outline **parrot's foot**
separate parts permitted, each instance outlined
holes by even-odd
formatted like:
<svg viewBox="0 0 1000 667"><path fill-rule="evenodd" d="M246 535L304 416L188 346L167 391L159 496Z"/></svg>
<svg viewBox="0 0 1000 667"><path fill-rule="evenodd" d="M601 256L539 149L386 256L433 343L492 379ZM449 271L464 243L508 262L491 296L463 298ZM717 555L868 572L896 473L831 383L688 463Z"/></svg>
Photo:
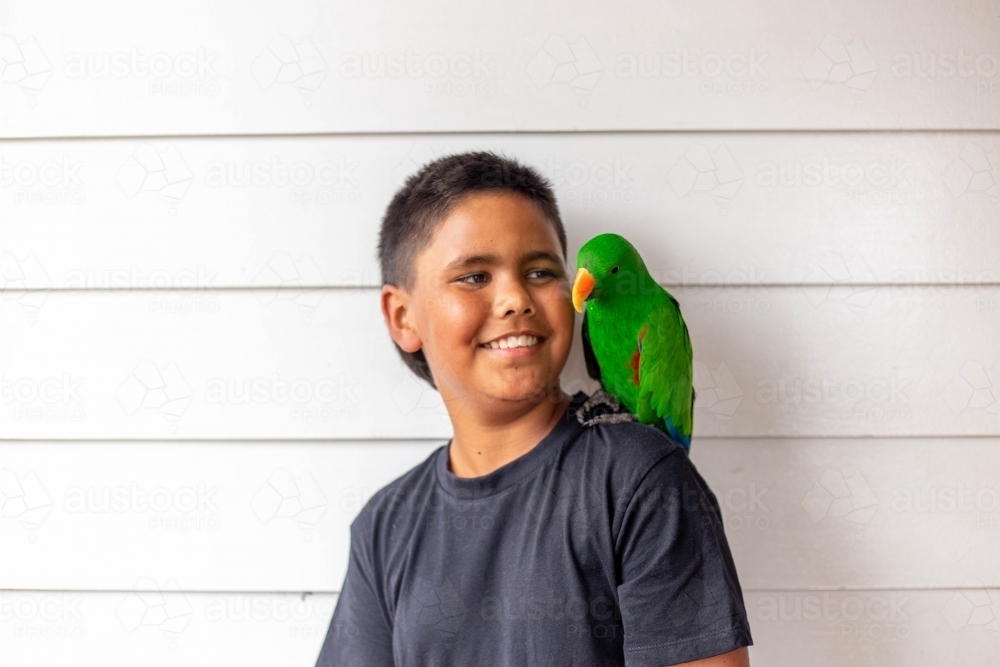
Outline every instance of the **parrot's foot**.
<svg viewBox="0 0 1000 667"><path fill-rule="evenodd" d="M583 425L588 427L597 424L608 424L632 421L637 421L636 416L624 409L616 398L599 388L595 393L590 396L576 412L577 419Z"/></svg>

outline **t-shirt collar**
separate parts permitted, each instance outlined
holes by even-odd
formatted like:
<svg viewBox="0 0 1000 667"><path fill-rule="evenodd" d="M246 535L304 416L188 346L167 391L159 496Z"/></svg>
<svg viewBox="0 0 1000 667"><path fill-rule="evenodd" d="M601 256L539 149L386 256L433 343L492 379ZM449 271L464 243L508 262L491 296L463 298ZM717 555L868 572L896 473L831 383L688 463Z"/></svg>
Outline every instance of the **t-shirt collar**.
<svg viewBox="0 0 1000 667"><path fill-rule="evenodd" d="M527 475L538 470L566 444L572 440L583 428L576 415L576 411L588 398L587 394L579 390L573 396L570 404L563 416L550 431L535 447L519 457L486 475L472 478L457 477L448 468L449 450L452 440L438 450L435 467L439 484L447 494L462 499L476 499L492 495L519 482Z"/></svg>

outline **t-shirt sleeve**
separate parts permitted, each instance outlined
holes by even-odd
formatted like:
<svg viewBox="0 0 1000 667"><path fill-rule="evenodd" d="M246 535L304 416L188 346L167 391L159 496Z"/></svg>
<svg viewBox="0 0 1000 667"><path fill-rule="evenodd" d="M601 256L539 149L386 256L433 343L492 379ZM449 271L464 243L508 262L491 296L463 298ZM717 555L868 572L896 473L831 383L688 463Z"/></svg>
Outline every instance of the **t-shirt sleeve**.
<svg viewBox="0 0 1000 667"><path fill-rule="evenodd" d="M391 619L382 602L381 589L372 557L373 548L368 517L363 513L351 525L351 549L345 580L315 667L394 667Z"/></svg>
<svg viewBox="0 0 1000 667"><path fill-rule="evenodd" d="M616 546L621 565L621 581L618 590L624 637L625 663L630 667L660 667L714 656L753 644L736 570L724 532L721 512L715 497L684 452L678 448L660 459L641 480L626 508Z"/></svg>

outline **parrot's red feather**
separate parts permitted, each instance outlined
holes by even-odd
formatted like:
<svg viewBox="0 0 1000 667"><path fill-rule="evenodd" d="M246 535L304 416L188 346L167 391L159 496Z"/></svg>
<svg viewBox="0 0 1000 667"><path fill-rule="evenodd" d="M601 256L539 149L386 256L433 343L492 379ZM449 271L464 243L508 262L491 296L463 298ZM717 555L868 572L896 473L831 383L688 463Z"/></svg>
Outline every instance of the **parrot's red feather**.
<svg viewBox="0 0 1000 667"><path fill-rule="evenodd" d="M646 328L644 325L639 334L637 347L632 356L628 365L632 372L632 380L635 386L638 388L640 383L639 370L641 358L642 342L646 332Z"/></svg>
<svg viewBox="0 0 1000 667"><path fill-rule="evenodd" d="M629 363L629 367L632 371L632 380L635 386L638 387L640 382L639 376L640 354L638 350L635 350Z"/></svg>

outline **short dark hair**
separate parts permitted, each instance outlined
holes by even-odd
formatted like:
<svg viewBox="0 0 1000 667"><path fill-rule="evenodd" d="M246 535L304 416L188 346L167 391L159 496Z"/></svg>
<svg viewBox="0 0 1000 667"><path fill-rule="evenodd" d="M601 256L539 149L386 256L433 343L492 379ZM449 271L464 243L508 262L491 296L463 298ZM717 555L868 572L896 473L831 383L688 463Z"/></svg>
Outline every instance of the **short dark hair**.
<svg viewBox="0 0 1000 667"><path fill-rule="evenodd" d="M389 203L381 224L378 247L382 284L391 284L410 290L415 284L414 259L429 243L438 224L468 195L480 192L506 192L518 194L534 202L556 230L564 261L567 253L566 236L551 183L534 169L506 156L489 151L475 151L445 156L428 163L408 178ZM397 350L405 363L416 375L437 389L423 350L409 354L396 345Z"/></svg>

